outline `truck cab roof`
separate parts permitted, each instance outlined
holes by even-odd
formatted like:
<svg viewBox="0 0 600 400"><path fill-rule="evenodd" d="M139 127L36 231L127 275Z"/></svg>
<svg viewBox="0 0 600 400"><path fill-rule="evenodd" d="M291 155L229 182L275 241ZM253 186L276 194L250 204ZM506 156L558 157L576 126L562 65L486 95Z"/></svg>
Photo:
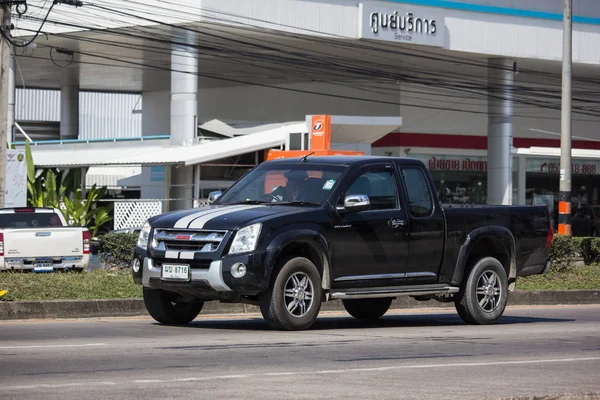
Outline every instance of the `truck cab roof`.
<svg viewBox="0 0 600 400"><path fill-rule="evenodd" d="M344 155L334 156L309 156L303 161L302 157L300 157L279 159L268 161L268 163L276 163L287 164L300 163L328 165L345 166L369 164L375 161L393 161L400 162L404 164L422 165L422 162L416 159L405 157L372 156L348 156Z"/></svg>

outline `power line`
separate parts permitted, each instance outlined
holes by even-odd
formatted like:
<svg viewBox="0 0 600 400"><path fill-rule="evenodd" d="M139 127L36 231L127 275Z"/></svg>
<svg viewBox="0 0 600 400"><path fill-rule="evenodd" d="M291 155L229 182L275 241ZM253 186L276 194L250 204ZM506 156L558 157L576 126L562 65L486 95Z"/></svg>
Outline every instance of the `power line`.
<svg viewBox="0 0 600 400"><path fill-rule="evenodd" d="M49 8L38 30L30 41L26 43L19 44L15 42L5 33L3 29L0 30L5 40L9 42L12 45L16 47L20 47L22 48L27 47L33 43L37 38L38 37L52 10L54 6L58 2L54 1L53 2Z"/></svg>
<svg viewBox="0 0 600 400"><path fill-rule="evenodd" d="M339 65L339 63L332 65L329 60L323 67L336 69L338 73L347 74L351 75L341 76L345 79L350 79L356 74L367 76L371 79L393 79L400 80L404 83L411 83L453 91L466 93L472 96L487 97L488 86L482 83L468 82L456 83L457 79L453 79L442 74L437 75L439 79L424 79L414 75L400 74L390 75L388 72L380 70L370 70L354 66ZM514 102L517 103L551 109L559 109L558 105L547 101L533 100L526 100L530 95L527 94L523 96L516 96ZM167 45L172 45L178 43L168 38L163 40L158 34L153 38L149 38L145 36L122 32L110 32L110 34L122 35L136 38L142 40L148 40ZM291 54L290 56L295 58L272 57L268 60L285 65L292 63L296 63L298 58L302 58L306 54ZM208 46L198 46L200 50L204 50L207 52L214 51L224 56L238 57L241 51L231 51L227 54L223 55L222 49ZM208 74L200 75L214 79L246 84L253 84L253 82L248 82L237 79L228 78ZM106 57L120 63L128 62L129 61L106 55L88 53L88 56L100 58ZM552 99L553 93L547 90L540 91L538 90L535 96L548 98ZM161 66L149 65L145 63L134 63L145 68L160 69L166 71L170 71ZM585 115L598 116L592 110L579 108L576 110ZM258 57L257 53L246 52L242 55L250 59L254 57L255 61ZM515 87L517 94L532 90L528 87ZM282 90L293 90L293 89L270 85L261 85L270 88ZM262 50L279 51L282 49L265 46L259 46ZM403 105L444 110L444 108L436 107L424 107L412 104L405 104ZM236 40L233 42L242 45L254 45L256 44ZM342 84L339 82L329 81L325 83L336 85L344 85L348 86L348 83ZM367 99L348 97L360 101L381 102ZM117 12L131 17L138 18L140 17L129 13ZM305 64L297 63L294 67L298 68L298 64L303 68L309 67ZM145 19L149 22L153 22L164 25L160 21L156 21L151 19ZM206 35L206 33L193 29L191 30L201 35ZM216 35L211 36L216 39L223 39L223 37ZM469 110L454 110L461 112L474 112ZM324 95L323 93L313 92L309 92L312 94ZM307 76L308 79L314 80L314 76ZM581 101L588 102L592 102L582 98ZM81 38L74 38L74 40L84 40ZM484 112L475 112L476 113L487 114ZM90 29L85 27L79 27L85 29ZM145 30L144 34L149 34ZM167 23L166 26L172 26ZM389 104L390 102L382 102ZM393 103L400 105L400 103Z"/></svg>

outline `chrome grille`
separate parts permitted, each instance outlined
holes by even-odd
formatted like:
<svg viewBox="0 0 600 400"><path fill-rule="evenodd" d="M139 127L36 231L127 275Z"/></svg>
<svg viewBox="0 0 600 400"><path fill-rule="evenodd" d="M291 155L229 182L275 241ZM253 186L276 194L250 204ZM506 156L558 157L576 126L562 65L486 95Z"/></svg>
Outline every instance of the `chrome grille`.
<svg viewBox="0 0 600 400"><path fill-rule="evenodd" d="M200 252L204 253L217 251L226 235L227 231L204 231L176 229L155 229L151 247L155 249L165 251L196 252Z"/></svg>

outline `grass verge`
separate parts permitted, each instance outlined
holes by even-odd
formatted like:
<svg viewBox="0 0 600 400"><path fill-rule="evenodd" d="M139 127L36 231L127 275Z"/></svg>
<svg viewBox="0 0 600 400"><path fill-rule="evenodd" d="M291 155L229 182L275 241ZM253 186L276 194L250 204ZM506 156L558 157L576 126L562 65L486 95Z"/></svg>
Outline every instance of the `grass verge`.
<svg viewBox="0 0 600 400"><path fill-rule="evenodd" d="M42 273L44 274L0 272L0 290L7 290L7 292L0 300L47 300L70 299L100 299L133 298L142 296L141 286L134 284L130 270L97 270L92 272Z"/></svg>
<svg viewBox="0 0 600 400"><path fill-rule="evenodd" d="M43 274L23 273L0 273L0 291L7 290L6 294L0 297L0 301L31 300L88 299L102 299L131 298L142 297L141 287L134 283L129 270L117 271L97 270L92 272L74 273L76 272ZM517 279L517 290L565 290L588 289L600 289L600 264L571 269L567 272L561 272L551 271L548 275L522 278Z"/></svg>
<svg viewBox="0 0 600 400"><path fill-rule="evenodd" d="M517 279L516 290L566 290L589 289L600 289L600 264L594 264L594 265L572 268L564 272L559 272L551 270L547 275L536 275Z"/></svg>

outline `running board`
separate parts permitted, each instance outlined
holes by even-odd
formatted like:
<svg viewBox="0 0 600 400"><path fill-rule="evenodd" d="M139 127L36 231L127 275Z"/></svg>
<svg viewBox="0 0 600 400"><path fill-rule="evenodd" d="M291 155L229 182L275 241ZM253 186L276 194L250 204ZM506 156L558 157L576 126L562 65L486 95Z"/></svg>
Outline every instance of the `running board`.
<svg viewBox="0 0 600 400"><path fill-rule="evenodd" d="M338 299L351 299L374 298L395 297L403 295L415 296L441 294L450 294L459 292L459 288L446 285L413 285L409 286L386 287L362 289L343 289L333 290L329 297L331 300Z"/></svg>

